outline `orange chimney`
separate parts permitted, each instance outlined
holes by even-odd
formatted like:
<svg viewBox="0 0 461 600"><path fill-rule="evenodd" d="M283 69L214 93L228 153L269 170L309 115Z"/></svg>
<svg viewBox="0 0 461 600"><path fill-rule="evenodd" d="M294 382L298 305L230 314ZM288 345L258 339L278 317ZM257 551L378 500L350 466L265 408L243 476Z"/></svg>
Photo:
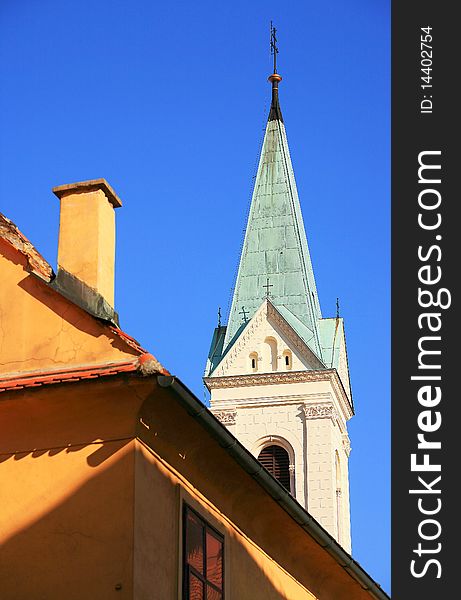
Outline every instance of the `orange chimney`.
<svg viewBox="0 0 461 600"><path fill-rule="evenodd" d="M92 291L105 300L110 307L114 308L115 260L115 216L114 209L122 205L121 201L104 178L54 187L53 192L60 200L60 222L58 252L58 278L63 271L73 279L77 279L87 292Z"/></svg>

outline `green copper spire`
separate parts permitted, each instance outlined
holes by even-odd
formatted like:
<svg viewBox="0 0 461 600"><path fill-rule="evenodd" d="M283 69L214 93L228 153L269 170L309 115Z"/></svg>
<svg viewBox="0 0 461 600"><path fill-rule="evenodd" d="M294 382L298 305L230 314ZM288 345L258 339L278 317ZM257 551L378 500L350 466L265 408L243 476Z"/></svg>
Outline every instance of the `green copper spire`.
<svg viewBox="0 0 461 600"><path fill-rule="evenodd" d="M268 78L272 85L272 102L268 120L254 188L246 231L223 348L224 352L244 323L241 312L244 305L248 321L252 317L265 298L269 297L274 307L286 309L302 324L308 345L321 360L322 354L318 325L321 314L314 276L301 211L278 95L278 86L281 76L275 73Z"/></svg>

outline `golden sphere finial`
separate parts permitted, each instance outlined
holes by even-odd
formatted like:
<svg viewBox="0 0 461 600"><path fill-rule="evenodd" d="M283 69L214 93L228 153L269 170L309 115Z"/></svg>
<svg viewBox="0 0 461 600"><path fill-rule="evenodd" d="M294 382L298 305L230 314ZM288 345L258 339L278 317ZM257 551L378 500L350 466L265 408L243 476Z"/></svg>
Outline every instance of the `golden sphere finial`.
<svg viewBox="0 0 461 600"><path fill-rule="evenodd" d="M268 81L273 82L271 83L277 82L277 83L281 81L282 79L282 77L277 73L273 73L268 77Z"/></svg>

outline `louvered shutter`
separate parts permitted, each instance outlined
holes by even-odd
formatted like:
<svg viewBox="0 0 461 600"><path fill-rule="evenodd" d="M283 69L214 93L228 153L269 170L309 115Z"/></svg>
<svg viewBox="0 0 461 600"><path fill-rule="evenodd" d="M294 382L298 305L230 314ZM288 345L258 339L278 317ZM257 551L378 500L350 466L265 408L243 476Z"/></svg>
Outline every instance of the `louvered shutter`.
<svg viewBox="0 0 461 600"><path fill-rule="evenodd" d="M285 449L277 445L272 445L264 448L258 458L261 463L289 492L290 490L289 455Z"/></svg>

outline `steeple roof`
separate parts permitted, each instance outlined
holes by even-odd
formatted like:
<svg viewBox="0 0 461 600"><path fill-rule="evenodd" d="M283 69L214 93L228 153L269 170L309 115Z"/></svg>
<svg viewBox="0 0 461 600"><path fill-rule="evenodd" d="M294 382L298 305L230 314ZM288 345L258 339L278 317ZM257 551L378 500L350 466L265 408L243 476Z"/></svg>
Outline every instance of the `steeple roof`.
<svg viewBox="0 0 461 600"><path fill-rule="evenodd" d="M268 78L272 85L272 101L252 197L251 205L223 348L224 353L244 322L242 316L247 320L251 318L269 293L270 300L275 307L285 307L303 324L308 339L307 343L320 359L322 354L318 325L321 313L310 255L283 121L278 96L278 86L281 76L275 73Z"/></svg>

